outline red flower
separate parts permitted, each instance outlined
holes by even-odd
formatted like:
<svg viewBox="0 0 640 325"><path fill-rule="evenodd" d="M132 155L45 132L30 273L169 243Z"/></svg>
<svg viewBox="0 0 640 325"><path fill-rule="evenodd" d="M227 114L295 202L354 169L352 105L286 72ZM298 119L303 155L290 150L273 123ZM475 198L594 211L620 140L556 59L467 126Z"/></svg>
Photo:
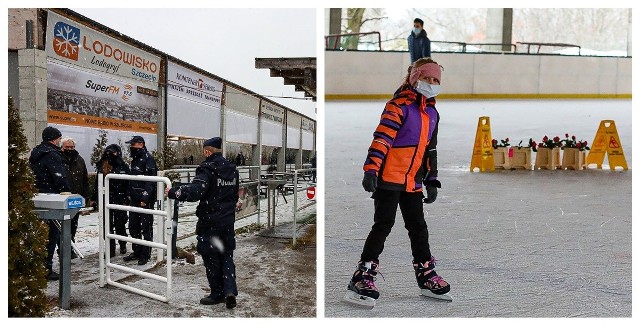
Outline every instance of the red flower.
<svg viewBox="0 0 640 325"><path fill-rule="evenodd" d="M576 139L575 135L571 137L574 142Z"/></svg>
<svg viewBox="0 0 640 325"><path fill-rule="evenodd" d="M538 146L538 148L542 148L543 147L543 143L539 143Z"/></svg>
<svg viewBox="0 0 640 325"><path fill-rule="evenodd" d="M536 145L537 145L535 141L532 142L532 147L536 147Z"/></svg>
<svg viewBox="0 0 640 325"><path fill-rule="evenodd" d="M505 142L509 142L509 138L507 138L506 137Z"/></svg>
<svg viewBox="0 0 640 325"><path fill-rule="evenodd" d="M584 141L582 142L583 146L587 146L587 141Z"/></svg>
<svg viewBox="0 0 640 325"><path fill-rule="evenodd" d="M582 144L579 142L576 143L576 148L579 148L577 149L581 148Z"/></svg>
<svg viewBox="0 0 640 325"><path fill-rule="evenodd" d="M565 138L569 138L569 136L567 132L565 135Z"/></svg>
<svg viewBox="0 0 640 325"><path fill-rule="evenodd" d="M555 136L553 140L555 141L553 142L559 142L560 140L561 139L557 136L556 137Z"/></svg>
<svg viewBox="0 0 640 325"><path fill-rule="evenodd" d="M493 146L497 145L498 141L495 139L492 140L492 145L495 145Z"/></svg>
<svg viewBox="0 0 640 325"><path fill-rule="evenodd" d="M548 137L545 135L543 139L543 143L544 142L548 141Z"/></svg>

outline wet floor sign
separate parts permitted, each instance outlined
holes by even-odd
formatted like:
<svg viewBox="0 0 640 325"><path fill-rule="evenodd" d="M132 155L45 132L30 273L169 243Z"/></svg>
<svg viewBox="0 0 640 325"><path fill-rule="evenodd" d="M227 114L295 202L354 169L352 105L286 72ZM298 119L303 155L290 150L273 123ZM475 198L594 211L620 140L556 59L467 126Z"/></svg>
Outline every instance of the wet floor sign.
<svg viewBox="0 0 640 325"><path fill-rule="evenodd" d="M596 164L598 169L601 169L604 160L605 152L608 156L609 166L612 171L617 167L621 167L625 170L628 169L626 161L615 123L613 120L602 120L600 124L586 160L586 165Z"/></svg>
<svg viewBox="0 0 640 325"><path fill-rule="evenodd" d="M488 116L484 116L479 118L476 134L473 150L470 169L473 173L475 168L479 168L480 172L491 171L495 170L493 150L490 126L490 120Z"/></svg>

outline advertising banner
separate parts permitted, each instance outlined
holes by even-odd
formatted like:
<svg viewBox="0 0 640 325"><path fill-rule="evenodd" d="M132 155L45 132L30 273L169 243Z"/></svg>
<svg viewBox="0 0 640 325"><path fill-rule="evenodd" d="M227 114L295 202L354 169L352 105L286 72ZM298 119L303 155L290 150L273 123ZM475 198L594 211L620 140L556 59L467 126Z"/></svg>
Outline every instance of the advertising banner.
<svg viewBox="0 0 640 325"><path fill-rule="evenodd" d="M206 139L220 135L221 115L221 99L223 83L190 70L174 63L168 62L167 85L168 92L167 103L167 133L171 136L189 137Z"/></svg>
<svg viewBox="0 0 640 325"><path fill-rule="evenodd" d="M160 57L151 54L71 20L52 12L48 11L46 43L46 52L48 57L85 68L101 72L107 75L136 79L154 83L159 83L160 63Z"/></svg>
<svg viewBox="0 0 640 325"><path fill-rule="evenodd" d="M284 122L285 110L284 108L270 104L272 103L263 102L261 106L261 118L282 124Z"/></svg>
<svg viewBox="0 0 640 325"><path fill-rule="evenodd" d="M48 84L47 94L48 116L49 123L53 123L84 127L108 129L155 134L157 133L158 105L158 91L132 83L123 82L87 72L49 60L47 64Z"/></svg>

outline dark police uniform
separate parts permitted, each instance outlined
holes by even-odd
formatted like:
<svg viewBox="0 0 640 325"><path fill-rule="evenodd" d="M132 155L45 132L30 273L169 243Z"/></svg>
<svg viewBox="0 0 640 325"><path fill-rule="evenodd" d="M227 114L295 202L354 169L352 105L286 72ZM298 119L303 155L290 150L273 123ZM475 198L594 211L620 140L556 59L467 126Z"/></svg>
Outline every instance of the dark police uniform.
<svg viewBox="0 0 640 325"><path fill-rule="evenodd" d="M235 208L238 200L239 176L235 164L224 158L221 153L213 153L196 169L196 175L192 183L171 188L168 194L169 198L191 202L200 201L196 211L198 219L196 227L197 241L197 251L202 255L211 292L208 298L214 303L224 302L225 297L233 296L233 305L227 304L227 308L233 308L237 294L235 267L233 260L233 252L236 246L234 229L235 215ZM205 142L206 146L211 139Z"/></svg>
<svg viewBox="0 0 640 325"><path fill-rule="evenodd" d="M67 168L60 148L48 142L62 137L60 131L52 127L48 127L44 129L42 136L43 141L32 150L29 160L31 168L36 178L36 183L39 193L52 193L71 192L71 188L67 178ZM60 237L60 233L58 229L54 224L52 220L47 220L49 231L48 236L46 266L49 272L48 276L50 280L55 280L57 276L52 270L54 252Z"/></svg>
<svg viewBox="0 0 640 325"><path fill-rule="evenodd" d="M130 205L133 207L141 207L147 209L153 209L157 194L157 185L155 182L141 181L136 181L130 180L128 188L128 194L130 198ZM148 241L153 241L153 231L152 227L153 221L153 215L133 212L129 212L129 230L131 237ZM157 166L154 159L144 146L131 154L132 158L130 172L131 175L138 175L157 176ZM139 265L145 264L150 259L151 251L151 247L132 244L133 253L123 259L127 261L135 259L139 259ZM144 142L143 138L139 136L134 136L131 140L125 143ZM145 202L145 206L141 206L141 202Z"/></svg>
<svg viewBox="0 0 640 325"><path fill-rule="evenodd" d="M130 175L130 170L128 165L121 158L122 154L119 146L115 144L107 146L101 158L96 164L96 171L103 174L103 180L109 173ZM109 201L111 204L128 205L129 203L127 196L128 190L128 180L114 179L110 181L109 192ZM110 213L109 217L111 226L109 230L111 234L115 233L122 236L127 236L126 228L127 220L127 212L122 210L110 209ZM92 196L94 202L98 202L98 178L96 177L94 189ZM112 258L115 254L115 239L110 239L110 250ZM126 253L126 241L119 241L121 255Z"/></svg>

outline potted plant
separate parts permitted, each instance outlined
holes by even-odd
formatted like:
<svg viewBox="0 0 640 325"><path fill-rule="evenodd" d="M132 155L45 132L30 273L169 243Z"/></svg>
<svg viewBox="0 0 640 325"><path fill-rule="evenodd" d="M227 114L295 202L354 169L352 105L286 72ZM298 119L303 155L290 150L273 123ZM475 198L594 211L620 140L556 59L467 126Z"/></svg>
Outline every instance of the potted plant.
<svg viewBox="0 0 640 325"><path fill-rule="evenodd" d="M494 164L495 168L511 169L510 163L509 146L509 138L505 138L507 139L500 140L500 144L497 139L492 139L492 143L494 154Z"/></svg>
<svg viewBox="0 0 640 325"><path fill-rule="evenodd" d="M566 139L562 140L563 144L562 149L563 151L562 168L565 169L579 170L586 169L586 150L591 150L587 145L587 141L582 140L577 142L574 134L569 138L569 134L565 134Z"/></svg>
<svg viewBox="0 0 640 325"><path fill-rule="evenodd" d="M554 139L549 138L545 135L543 138L541 143L538 143L538 147L533 151L537 153L535 162L534 167L535 170L540 169L548 169L553 170L561 168L560 151L560 147L562 147L562 143L557 135Z"/></svg>
<svg viewBox="0 0 640 325"><path fill-rule="evenodd" d="M522 146L522 141L519 142L518 146L514 146L510 147L509 153L510 159L511 169L516 169L521 168L527 170L532 170L531 157L532 147L536 147L536 143L530 137L529 141L528 146Z"/></svg>

